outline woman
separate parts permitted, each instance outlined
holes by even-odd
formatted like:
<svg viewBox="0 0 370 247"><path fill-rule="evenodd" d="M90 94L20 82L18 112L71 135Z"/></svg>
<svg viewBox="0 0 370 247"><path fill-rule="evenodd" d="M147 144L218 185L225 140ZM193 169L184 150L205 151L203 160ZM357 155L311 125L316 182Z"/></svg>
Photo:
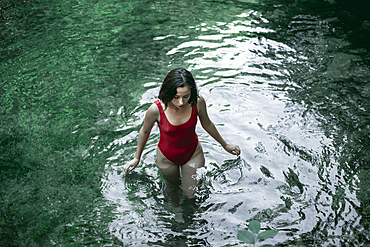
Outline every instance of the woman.
<svg viewBox="0 0 370 247"><path fill-rule="evenodd" d="M193 77L190 72L182 68L171 70L164 80L159 93L158 100L149 107L146 113L143 125L139 133L136 153L134 159L125 164L124 169L126 173L131 172L139 163L144 148L154 123L157 122L160 130L160 139L157 149L157 159L156 163L162 174L164 179L168 182L168 192L174 204L179 203L179 195L178 191L181 185L180 172L181 171L183 193L188 198L192 200L200 182L196 177L196 170L204 166L205 161L203 151L201 145L195 132L195 128L198 116L202 126L215 140L219 142L226 151L235 155L240 155L240 148L236 145L227 143L221 136L213 123L209 118L207 113L205 100L198 93L197 88Z"/></svg>

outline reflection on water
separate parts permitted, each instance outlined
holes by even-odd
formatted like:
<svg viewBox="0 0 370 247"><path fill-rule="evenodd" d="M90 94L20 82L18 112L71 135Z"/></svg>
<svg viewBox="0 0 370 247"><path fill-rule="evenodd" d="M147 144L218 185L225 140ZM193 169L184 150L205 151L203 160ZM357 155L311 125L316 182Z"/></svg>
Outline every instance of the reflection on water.
<svg viewBox="0 0 370 247"><path fill-rule="evenodd" d="M357 41L353 44L353 32L366 36L366 28L341 20L347 16L338 5L323 1L266 1L172 2L158 2L82 1L77 2L39 1L28 3L7 2L1 9L1 53L4 58L1 62L1 159L1 244L7 246L53 245L138 246L229 246L238 244L237 230L243 230L251 219L258 219L264 227L281 230L277 236L262 243L283 246L364 246L369 244L369 200L368 185L370 116L368 98L370 89L367 45ZM184 223L178 223L178 211L173 208L165 191L165 185L155 165L155 151L159 138L157 126L153 130L144 152L141 165L131 174L125 176L122 165L133 156L136 148L137 136L145 111L156 99L161 82L171 68L186 67L192 72L207 103L209 115L225 139L241 146L242 157L231 157L198 125L197 132L205 152L206 166L199 171L203 184L195 207L184 201L182 211Z"/></svg>

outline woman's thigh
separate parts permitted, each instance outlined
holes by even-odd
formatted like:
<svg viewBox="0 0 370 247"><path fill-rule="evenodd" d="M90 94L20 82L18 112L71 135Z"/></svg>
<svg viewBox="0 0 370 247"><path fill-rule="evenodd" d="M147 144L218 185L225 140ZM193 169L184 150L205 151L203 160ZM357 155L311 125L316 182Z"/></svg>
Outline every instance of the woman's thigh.
<svg viewBox="0 0 370 247"><path fill-rule="evenodd" d="M160 170L164 179L168 182L171 187L176 187L180 185L180 170L178 165L172 162L165 157L159 149L157 146L157 159L156 164L157 166Z"/></svg>
<svg viewBox="0 0 370 247"><path fill-rule="evenodd" d="M205 163L205 160L203 151L200 143L198 141L198 145L191 159L185 164L181 166L181 171L183 187L184 194L189 198L193 198L195 193L196 192L198 187L201 182L200 178L197 177L197 169L203 167Z"/></svg>

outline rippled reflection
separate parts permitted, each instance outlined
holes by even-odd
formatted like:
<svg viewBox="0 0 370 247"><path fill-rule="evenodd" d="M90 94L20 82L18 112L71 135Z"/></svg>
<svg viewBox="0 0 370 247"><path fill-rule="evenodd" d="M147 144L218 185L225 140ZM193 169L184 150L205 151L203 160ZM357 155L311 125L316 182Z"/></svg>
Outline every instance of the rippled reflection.
<svg viewBox="0 0 370 247"><path fill-rule="evenodd" d="M237 14L232 22L203 23L187 27L200 33L192 41L187 37L178 37L171 35L154 38L154 40L163 40L169 38L177 38L184 41L168 52L167 56L183 56L190 69L196 76L202 95L206 98L210 115L226 139L239 144L242 148L242 157L232 161L213 140L199 127L199 137L206 152L206 168L203 172L204 182L200 209L192 218L192 224L196 224L199 231L204 231L202 238L207 238L207 244L217 246L228 238L229 243L234 242L235 226L242 226L250 219L255 218L271 227L283 230L276 241L283 241L293 234L306 234L325 221L328 234L335 235L339 233L329 231L346 222L356 222L357 216L356 208L359 203L354 192L347 188L345 178L338 176L337 163L330 149L333 139L327 136L313 113L306 112L306 108L292 103L285 93L286 89L301 87L300 83L290 79L296 71L289 70L287 64L297 63L302 65L309 59L289 45L269 38L274 30L258 25L270 22L255 11ZM154 166L155 161L154 152L158 135L154 134L153 140L146 149L148 154L144 160L143 174L152 174L159 188L163 185ZM165 219L172 219L171 230L167 234L180 241L174 220L174 213L169 210ZM148 103L154 101L157 91L152 91L143 98ZM347 216L337 219L335 225L329 225L328 217L338 216L343 213ZM145 214L143 220L151 219L159 213L154 211L149 214ZM118 180L120 185L116 188L124 188L128 178ZM147 185L143 185L135 195L140 196ZM120 217L117 221L124 225L130 223ZM313 17L312 25L318 25L319 19ZM136 236L129 241L134 244L139 241ZM168 220L154 217L162 224ZM165 204L168 208L168 202L162 201L156 206ZM148 228L147 238L153 229ZM291 24L299 23L296 18ZM323 165L326 158L329 165ZM346 204L345 198L351 202ZM164 191L158 191L157 196Z"/></svg>
<svg viewBox="0 0 370 247"><path fill-rule="evenodd" d="M286 246L364 246L369 243L369 194L368 190L369 150L369 96L370 88L367 44L353 38L355 33L367 38L366 20L353 30L346 25L356 25L341 18L348 18L341 6L324 1L183 1L102 1L94 2L82 0L77 2L61 1L8 2L0 10L3 15L0 24L1 45L0 53L4 58L0 64L3 81L1 85L1 178L1 244L12 246L77 245L122 246L229 246L238 244L237 230L243 230L251 219L259 220L264 228L280 229L277 236L262 243ZM169 70L176 67L186 67L192 72L207 103L209 115L225 139L240 146L243 154L237 158L228 154L198 125L197 132L205 152L206 166L198 172L204 181L195 206L185 201L182 210L184 223L179 223L177 211L172 206L165 191L165 185L155 164L155 151L159 138L158 128L154 128L144 151L141 165L127 176L122 170L123 164L134 156L137 137L146 109L156 100L160 84Z"/></svg>

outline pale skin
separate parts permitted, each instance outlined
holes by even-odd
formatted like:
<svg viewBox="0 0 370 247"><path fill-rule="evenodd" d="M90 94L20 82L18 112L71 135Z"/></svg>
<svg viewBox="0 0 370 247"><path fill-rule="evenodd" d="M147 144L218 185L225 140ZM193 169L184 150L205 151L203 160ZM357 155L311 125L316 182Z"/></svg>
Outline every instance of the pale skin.
<svg viewBox="0 0 370 247"><path fill-rule="evenodd" d="M182 124L189 119L191 112L191 106L188 102L190 97L190 88L186 87L177 87L177 93L172 100L167 108L162 104L167 118L171 124L176 125ZM125 164L124 170L127 174L132 171L139 164L141 156L153 126L156 121L160 121L160 114L157 106L153 103L148 109L145 116L144 123L139 133L136 153L133 159ZM205 100L200 96L198 99L197 107L198 111L198 116L202 126L206 132L212 136L226 151L234 155L240 155L240 148L236 145L228 143L224 140L209 117L207 112Z"/></svg>

